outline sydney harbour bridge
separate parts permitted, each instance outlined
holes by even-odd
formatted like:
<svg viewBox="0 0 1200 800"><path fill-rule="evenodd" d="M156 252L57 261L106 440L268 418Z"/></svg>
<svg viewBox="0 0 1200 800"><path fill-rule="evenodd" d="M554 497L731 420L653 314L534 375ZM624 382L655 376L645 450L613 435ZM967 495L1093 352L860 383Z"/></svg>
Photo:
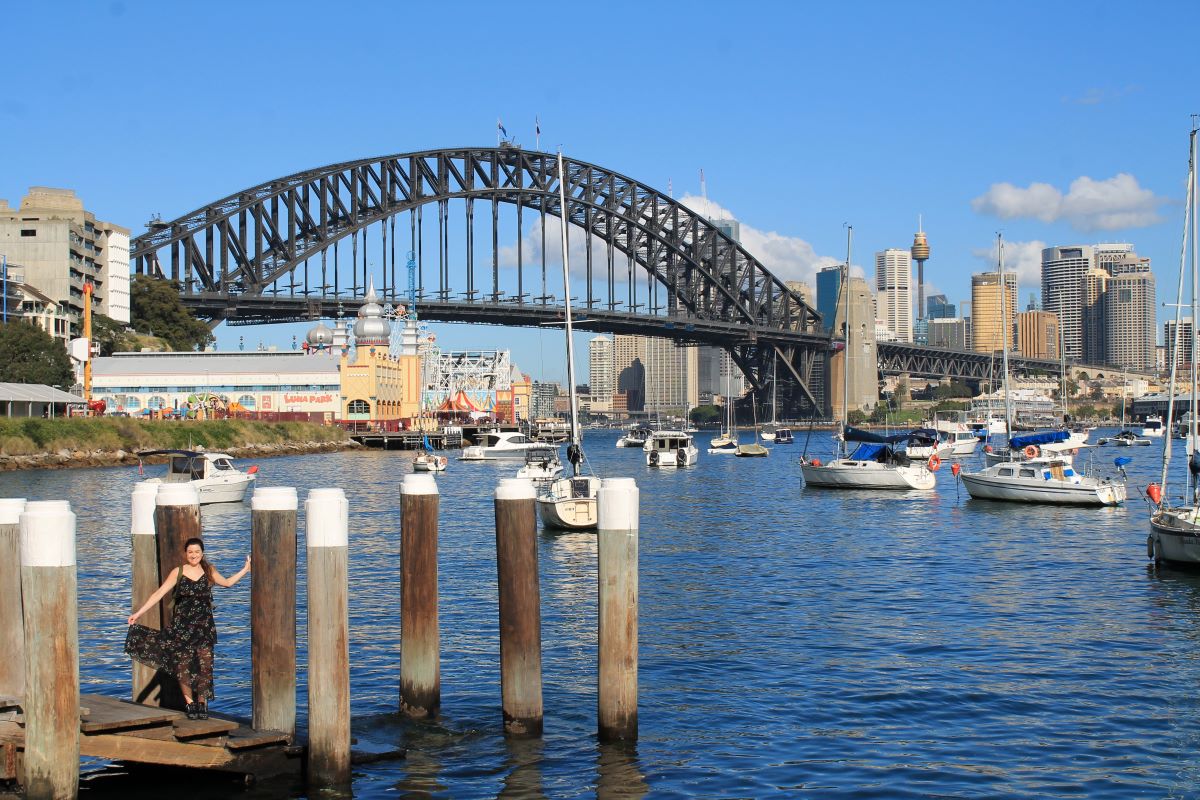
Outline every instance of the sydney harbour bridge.
<svg viewBox="0 0 1200 800"><path fill-rule="evenodd" d="M402 303L414 295L422 320L517 326L554 325L564 317L558 224L569 220L573 319L579 330L667 337L679 343L724 347L762 398L777 380L779 401L794 415L829 414L828 360L839 346L816 311L710 220L641 182L596 165L566 158L560 176L557 155L504 146L431 150L334 164L276 179L238 192L171 221L154 220L130 248L136 272L178 281L185 306L210 323L255 324L327 318L354 313L372 283L385 302ZM882 373L988 382L995 368L990 354L879 342ZM1055 372L1057 362L1016 358L1013 370ZM405 268L410 252L417 266L412 275ZM565 191L566 209L559 200L560 180Z"/></svg>

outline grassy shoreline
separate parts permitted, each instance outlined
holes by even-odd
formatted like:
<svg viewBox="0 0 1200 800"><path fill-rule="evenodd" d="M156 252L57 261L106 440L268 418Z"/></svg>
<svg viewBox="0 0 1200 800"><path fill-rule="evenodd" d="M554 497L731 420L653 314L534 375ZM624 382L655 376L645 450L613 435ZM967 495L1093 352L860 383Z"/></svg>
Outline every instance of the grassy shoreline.
<svg viewBox="0 0 1200 800"><path fill-rule="evenodd" d="M61 466L70 466L75 461L90 464L103 454L112 454L114 462L130 458L138 451L152 449L178 449L201 446L209 450L255 452L267 453L273 450L330 449L353 446L346 432L339 427L300 422L266 422L247 420L163 421L100 417L96 418L0 418L0 457L21 469L29 459L55 458Z"/></svg>

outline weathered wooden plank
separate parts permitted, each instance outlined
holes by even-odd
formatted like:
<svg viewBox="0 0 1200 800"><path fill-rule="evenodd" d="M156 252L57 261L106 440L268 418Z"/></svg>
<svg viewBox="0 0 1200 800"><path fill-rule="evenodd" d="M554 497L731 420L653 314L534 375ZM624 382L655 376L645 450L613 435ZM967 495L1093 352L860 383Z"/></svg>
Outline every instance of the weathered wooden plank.
<svg viewBox="0 0 1200 800"><path fill-rule="evenodd" d="M258 731L245 727L241 727L229 733L226 745L227 749L234 752L267 746L281 744L285 745L290 743L290 737L281 732L273 731Z"/></svg>
<svg viewBox="0 0 1200 800"><path fill-rule="evenodd" d="M177 741L168 741L114 733L102 733L81 738L80 749L82 755L108 759L200 768L227 768L234 762L234 756L226 748L208 747Z"/></svg>
<svg viewBox="0 0 1200 800"><path fill-rule="evenodd" d="M538 569L536 513L532 482L515 479L503 479L495 491L494 507L498 584L502 703L505 734L512 736L541 736L543 729L543 713L539 578Z"/></svg>
<svg viewBox="0 0 1200 800"><path fill-rule="evenodd" d="M21 703L21 698L13 695L0 695L0 710L17 707L20 707Z"/></svg>
<svg viewBox="0 0 1200 800"><path fill-rule="evenodd" d="M235 721L212 717L206 720L188 720L185 715L173 720L173 735L180 740L190 740L195 738L226 734L239 728L240 724Z"/></svg>
<svg viewBox="0 0 1200 800"><path fill-rule="evenodd" d="M81 721L81 730L85 735L124 729L170 724L177 718L187 719L184 715L177 711L142 705L94 694L81 695L81 702L86 703L90 713Z"/></svg>
<svg viewBox="0 0 1200 800"><path fill-rule="evenodd" d="M23 694L25 681L24 646L24 635L21 594L21 566L19 542L19 512L24 509L25 500L0 498L0 692L13 696Z"/></svg>

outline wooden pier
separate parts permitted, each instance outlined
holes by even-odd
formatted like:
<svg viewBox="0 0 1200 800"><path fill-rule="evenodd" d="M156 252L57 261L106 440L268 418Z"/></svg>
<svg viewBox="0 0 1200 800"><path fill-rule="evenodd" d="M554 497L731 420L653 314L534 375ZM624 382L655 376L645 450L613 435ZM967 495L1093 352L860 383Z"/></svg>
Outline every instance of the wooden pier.
<svg viewBox="0 0 1200 800"><path fill-rule="evenodd" d="M302 767L304 748L280 732L254 730L241 722L215 715L206 720L189 720L183 712L138 704L96 694L81 694L79 755L132 763L199 768L265 778L288 773L299 774ZM20 779L25 745L25 723L21 699L0 696L0 780L13 781Z"/></svg>
<svg viewBox="0 0 1200 800"><path fill-rule="evenodd" d="M367 447L388 450L418 450L423 448L423 440L427 437L434 448L439 450L459 448L463 446L463 435L459 433L432 432L428 433L410 430L393 431L379 430L363 430L351 433L351 439Z"/></svg>

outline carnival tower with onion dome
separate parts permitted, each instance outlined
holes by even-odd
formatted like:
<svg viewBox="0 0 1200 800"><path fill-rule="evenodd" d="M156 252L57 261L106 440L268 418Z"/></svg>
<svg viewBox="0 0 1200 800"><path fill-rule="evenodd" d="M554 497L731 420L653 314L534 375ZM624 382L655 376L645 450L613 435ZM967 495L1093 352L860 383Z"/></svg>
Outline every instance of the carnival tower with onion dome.
<svg viewBox="0 0 1200 800"><path fill-rule="evenodd" d="M393 356L390 351L391 326L386 317L372 282L352 328L354 339L353 358L348 350L343 351L340 364L343 419L350 421L384 422L411 427L411 421L419 415L421 382L420 358L417 354Z"/></svg>

